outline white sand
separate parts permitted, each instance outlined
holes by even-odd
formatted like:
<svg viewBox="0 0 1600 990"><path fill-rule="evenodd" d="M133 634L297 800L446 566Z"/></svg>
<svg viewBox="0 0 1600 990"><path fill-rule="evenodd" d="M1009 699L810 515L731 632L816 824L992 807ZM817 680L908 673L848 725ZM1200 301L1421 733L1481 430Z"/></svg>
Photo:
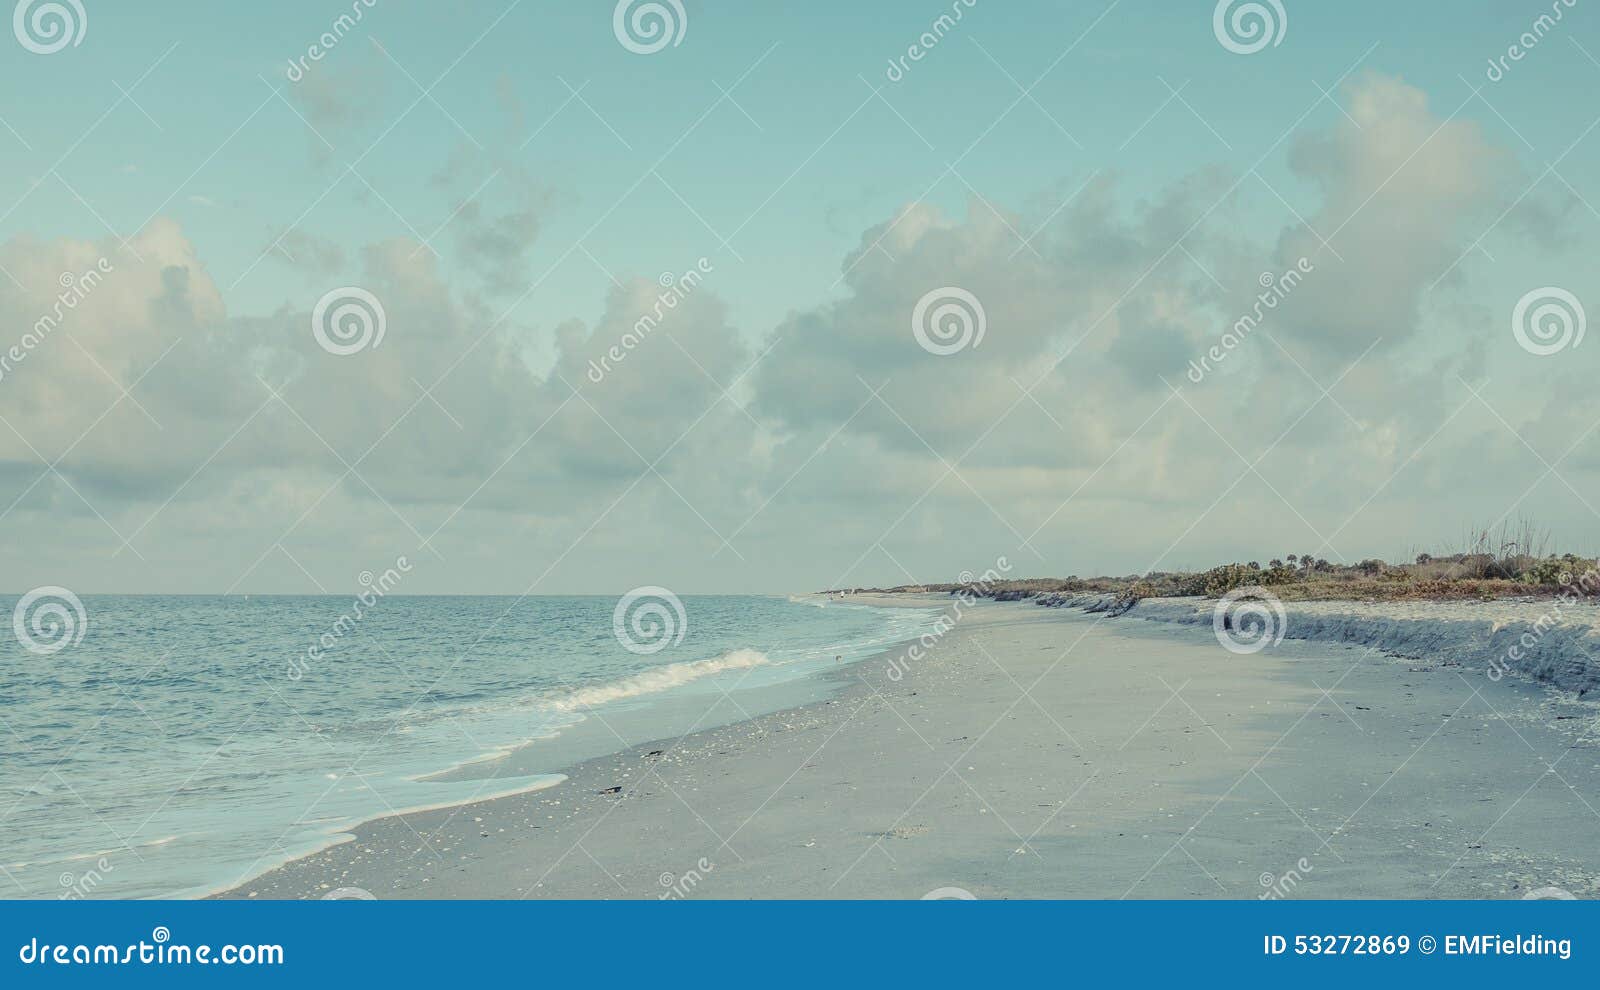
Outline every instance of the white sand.
<svg viewBox="0 0 1600 990"><path fill-rule="evenodd" d="M980 604L921 661L901 663L898 681L885 657L840 674L849 683L830 700L689 736L641 745L573 767L570 781L548 791L368 824L353 841L286 866L236 891L234 896L304 897L357 886L380 897L919 897L938 888L960 887L979 897L1419 897L1514 897L1555 885L1583 898L1600 895L1600 735L1593 706L1522 677L1493 680L1449 657L1399 659L1352 645L1295 640L1249 657L1225 652L1206 628L1018 604ZM621 796L596 793L620 784Z"/></svg>

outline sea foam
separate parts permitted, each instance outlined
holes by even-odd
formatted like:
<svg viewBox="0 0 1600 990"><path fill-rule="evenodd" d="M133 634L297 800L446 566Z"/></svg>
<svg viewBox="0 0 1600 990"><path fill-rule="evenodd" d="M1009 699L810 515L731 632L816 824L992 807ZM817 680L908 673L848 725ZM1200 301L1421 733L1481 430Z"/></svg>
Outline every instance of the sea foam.
<svg viewBox="0 0 1600 990"><path fill-rule="evenodd" d="M738 649L714 658L673 663L615 681L579 689L549 703L558 711L572 711L671 689L722 672L763 666L769 663L769 657L761 651L750 649Z"/></svg>

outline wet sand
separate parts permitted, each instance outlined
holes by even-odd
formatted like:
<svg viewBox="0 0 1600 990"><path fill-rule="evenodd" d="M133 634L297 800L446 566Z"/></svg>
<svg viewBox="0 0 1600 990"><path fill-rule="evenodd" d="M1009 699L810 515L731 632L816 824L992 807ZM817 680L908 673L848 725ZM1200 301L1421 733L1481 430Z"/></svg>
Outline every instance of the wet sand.
<svg viewBox="0 0 1600 990"><path fill-rule="evenodd" d="M713 727L678 738L643 738L647 724L618 726L608 745L639 743L599 757L608 714L593 713L587 739L568 739L569 780L548 790L366 823L349 841L279 868L223 896L275 898L320 897L355 888L379 898L920 898L934 891L988 898L1519 897L1554 886L1582 898L1600 894L1600 736L1593 705L1523 679L1492 680L1445 657L1405 659L1358 647L1290 640L1248 657L1226 652L1206 630L1017 604L978 603L919 661L900 651L842 669L806 704L746 720L735 710L741 693L698 700ZM502 772L552 768L548 749L510 757ZM858 603L950 606L950 598L858 598Z"/></svg>

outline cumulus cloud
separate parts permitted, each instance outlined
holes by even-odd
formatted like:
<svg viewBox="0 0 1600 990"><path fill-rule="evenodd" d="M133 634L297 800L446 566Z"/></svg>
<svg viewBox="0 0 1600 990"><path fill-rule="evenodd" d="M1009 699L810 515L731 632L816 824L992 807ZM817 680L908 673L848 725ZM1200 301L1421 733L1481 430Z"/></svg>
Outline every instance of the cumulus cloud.
<svg viewBox="0 0 1600 990"><path fill-rule="evenodd" d="M443 280L434 257L407 239L377 243L364 250L359 284L383 305L382 342L344 357L324 351L312 331L311 309L328 286L317 286L268 316L231 315L195 249L174 223L153 224L124 250L111 242L12 242L0 254L7 269L35 291L0 296L6 327L30 327L51 309L62 273L108 269L0 377L0 414L12 428L0 432L0 510L104 513L106 527L146 548L177 522L233 515L240 521L210 535L222 543L241 536L271 546L277 532L339 520L353 529L397 526L411 547L462 512L516 513L528 518L563 519L583 513L655 462L654 479L668 479L698 506L742 489L727 477L741 469L754 425L721 392L750 359L710 289L675 294L655 282L633 281L614 291L593 328L570 321L559 328L555 366L537 375L523 358L531 330ZM650 316L650 332L596 384L587 371Z"/></svg>
<svg viewBox="0 0 1600 990"><path fill-rule="evenodd" d="M1450 275L1472 243L1517 196L1511 156L1488 140L1475 120L1442 118L1430 107L1426 94L1398 79L1369 72L1345 85L1346 111L1330 130L1296 139L1289 160L1296 175L1317 185L1324 200L1318 212L1283 232L1277 251L1277 264L1284 269L1303 257L1313 259L1318 271L1283 309L1283 332L1326 354L1351 358L1380 337L1396 346L1421 328L1423 297L1435 282Z"/></svg>
<svg viewBox="0 0 1600 990"><path fill-rule="evenodd" d="M409 238L365 245L351 277L383 303L383 343L343 357L318 346L310 314L327 286L315 280L271 314L235 314L183 229L159 220L129 243L17 239L0 248L0 260L24 288L0 283L0 315L17 338L55 308L63 275L112 266L0 379L0 507L11 519L72 519L71 526L29 527L7 552L15 560L75 559L93 575L105 572L107 534L213 586L242 579L301 587L302 578L408 549L448 576L425 590L516 590L560 566L609 588L619 573L707 588L768 587L777 571L805 583L940 576L1009 552L1041 574L1199 564L1246 547L1336 556L1387 552L1427 506L1472 486L1483 505L1508 504L1533 481L1523 444L1468 390L1511 357L1500 303L1430 290L1521 190L1506 156L1472 124L1443 117L1405 82L1372 74L1345 87L1346 117L1293 141L1288 164L1321 201L1275 234L1250 237L1241 177L1210 168L1137 198L1114 173L1074 177L1065 193L1014 209L975 196L958 215L914 203L870 226L843 260L837 297L796 310L776 327L737 327L720 291L739 268L712 266L668 280L623 278L588 321L550 312L513 316L485 300L525 281L545 202L528 176L507 174L512 199L458 201L451 269ZM1573 418L1600 417L1576 363L1535 394L1484 392L1513 425L1545 438L1577 473L1597 464ZM944 356L919 345L912 318L923 296L954 286L981 301L983 340ZM1260 271L1284 271L1306 256L1316 266L1201 383L1185 373L1258 299ZM291 252L314 267L345 255L337 245L291 231ZM481 162L463 161L440 180L462 190Z"/></svg>

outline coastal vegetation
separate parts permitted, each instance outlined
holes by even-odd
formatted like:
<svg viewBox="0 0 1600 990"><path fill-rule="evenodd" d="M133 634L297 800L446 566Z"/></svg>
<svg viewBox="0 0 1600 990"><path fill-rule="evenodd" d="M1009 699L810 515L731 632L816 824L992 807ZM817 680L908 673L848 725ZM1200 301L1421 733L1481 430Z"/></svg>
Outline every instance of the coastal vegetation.
<svg viewBox="0 0 1600 990"><path fill-rule="evenodd" d="M1591 556L1553 551L1548 533L1525 521L1494 528L1482 527L1471 531L1454 550L1435 553L1421 552L1398 564L1375 558L1338 564L1312 553L1289 553L1266 561L1230 562L1201 571L1160 571L1120 576L1041 578L994 581L981 587L959 584L932 584L871 590L970 593L1003 601L1028 599L1050 594L1105 594L1114 596L1113 610L1125 610L1143 598L1193 596L1217 597L1241 587L1264 587L1284 601L1337 600L1391 601L1402 600L1491 600L1503 598L1564 596L1600 600L1600 561Z"/></svg>

